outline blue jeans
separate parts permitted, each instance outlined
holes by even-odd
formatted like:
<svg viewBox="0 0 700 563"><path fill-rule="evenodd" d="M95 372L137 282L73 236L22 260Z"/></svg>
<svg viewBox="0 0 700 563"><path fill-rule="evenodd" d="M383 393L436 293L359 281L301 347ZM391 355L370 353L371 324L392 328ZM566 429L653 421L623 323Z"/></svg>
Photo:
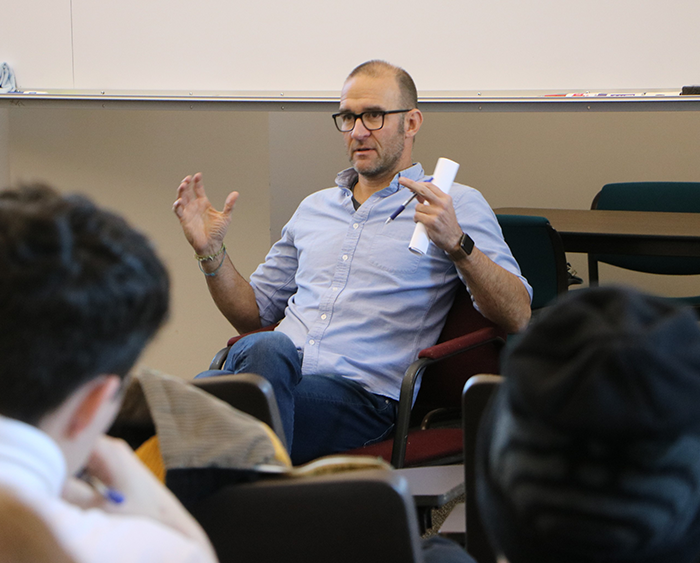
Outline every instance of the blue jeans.
<svg viewBox="0 0 700 563"><path fill-rule="evenodd" d="M205 377L231 373L256 373L270 381L276 397L293 465L298 465L324 455L341 452L383 440L390 436L395 423L397 404L395 400L368 392L358 383L337 375L301 375L301 354L287 336L279 332L262 332L249 335L239 340L232 346L222 370L211 370L201 373L196 377Z"/></svg>
<svg viewBox="0 0 700 563"><path fill-rule="evenodd" d="M433 536L422 540L421 544L424 563L477 563L459 544L445 538L438 536Z"/></svg>

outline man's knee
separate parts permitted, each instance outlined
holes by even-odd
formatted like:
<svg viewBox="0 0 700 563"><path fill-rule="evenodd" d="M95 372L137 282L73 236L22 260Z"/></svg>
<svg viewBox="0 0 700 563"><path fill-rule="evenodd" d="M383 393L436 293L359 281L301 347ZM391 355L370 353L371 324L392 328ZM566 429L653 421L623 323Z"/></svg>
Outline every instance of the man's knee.
<svg viewBox="0 0 700 563"><path fill-rule="evenodd" d="M229 352L224 369L235 372L250 371L257 373L268 370L263 367L271 367L280 362L287 364L298 364L299 353L291 339L283 333L272 331L249 334L236 342ZM258 371L252 369L257 367Z"/></svg>
<svg viewBox="0 0 700 563"><path fill-rule="evenodd" d="M282 333L273 331L265 331L248 335L238 340L231 348L229 355L244 353L251 355L260 354L265 355L278 353L282 354L289 353L297 353L296 348L290 338L286 335Z"/></svg>

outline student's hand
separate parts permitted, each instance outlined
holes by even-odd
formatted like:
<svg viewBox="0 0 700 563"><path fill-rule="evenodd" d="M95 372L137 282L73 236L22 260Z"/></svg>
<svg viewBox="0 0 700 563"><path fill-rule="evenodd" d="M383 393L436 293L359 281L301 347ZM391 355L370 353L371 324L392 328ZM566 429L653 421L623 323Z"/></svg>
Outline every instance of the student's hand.
<svg viewBox="0 0 700 563"><path fill-rule="evenodd" d="M177 191L177 198L173 205L173 210L179 220L188 241L192 246L197 254L204 256L216 254L221 248L224 238L229 226L234 205L238 197L238 192L231 192L227 197L222 211L218 211L212 206L205 193L201 172L192 176L188 176L183 179Z"/></svg>
<svg viewBox="0 0 700 563"><path fill-rule="evenodd" d="M449 253L457 249L462 235L462 230L457 219L451 196L430 182L417 182L403 177L399 179L399 183L416 193L418 202L415 209L414 220L415 222L424 224L429 237L436 246Z"/></svg>
<svg viewBox="0 0 700 563"><path fill-rule="evenodd" d="M97 478L106 486L121 494L124 500L118 503L106 499L84 482L75 478L69 481L63 491L63 499L84 508L98 507L108 512L148 517L176 530L198 543L211 552L212 548L208 539L199 525L173 494L167 489L137 457L124 441L108 437L103 435L97 442L84 470L87 475Z"/></svg>
<svg viewBox="0 0 700 563"><path fill-rule="evenodd" d="M66 501L83 509L97 508L101 508L107 505L107 500L97 490L82 479L75 477L70 477L64 485L62 496Z"/></svg>

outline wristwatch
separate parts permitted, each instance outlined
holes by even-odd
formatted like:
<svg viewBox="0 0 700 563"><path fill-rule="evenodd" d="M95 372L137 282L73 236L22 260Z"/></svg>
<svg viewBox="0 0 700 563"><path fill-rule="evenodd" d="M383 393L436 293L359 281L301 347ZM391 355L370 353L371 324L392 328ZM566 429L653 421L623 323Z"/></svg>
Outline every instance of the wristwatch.
<svg viewBox="0 0 700 563"><path fill-rule="evenodd" d="M463 232L459 242L459 248L448 255L454 260L459 258L460 250L464 252L468 257L472 253L474 246L474 242L469 235Z"/></svg>

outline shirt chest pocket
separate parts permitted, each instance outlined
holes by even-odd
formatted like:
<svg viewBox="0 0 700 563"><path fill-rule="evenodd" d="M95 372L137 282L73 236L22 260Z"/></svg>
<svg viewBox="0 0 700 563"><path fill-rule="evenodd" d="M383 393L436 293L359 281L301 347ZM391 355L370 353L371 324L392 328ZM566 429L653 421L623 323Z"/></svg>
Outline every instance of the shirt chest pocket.
<svg viewBox="0 0 700 563"><path fill-rule="evenodd" d="M411 222L410 224L402 225L391 223L383 226L374 236L370 246L369 261L372 265L385 271L393 273L412 273L416 271L422 257L411 252L408 247L416 223Z"/></svg>

